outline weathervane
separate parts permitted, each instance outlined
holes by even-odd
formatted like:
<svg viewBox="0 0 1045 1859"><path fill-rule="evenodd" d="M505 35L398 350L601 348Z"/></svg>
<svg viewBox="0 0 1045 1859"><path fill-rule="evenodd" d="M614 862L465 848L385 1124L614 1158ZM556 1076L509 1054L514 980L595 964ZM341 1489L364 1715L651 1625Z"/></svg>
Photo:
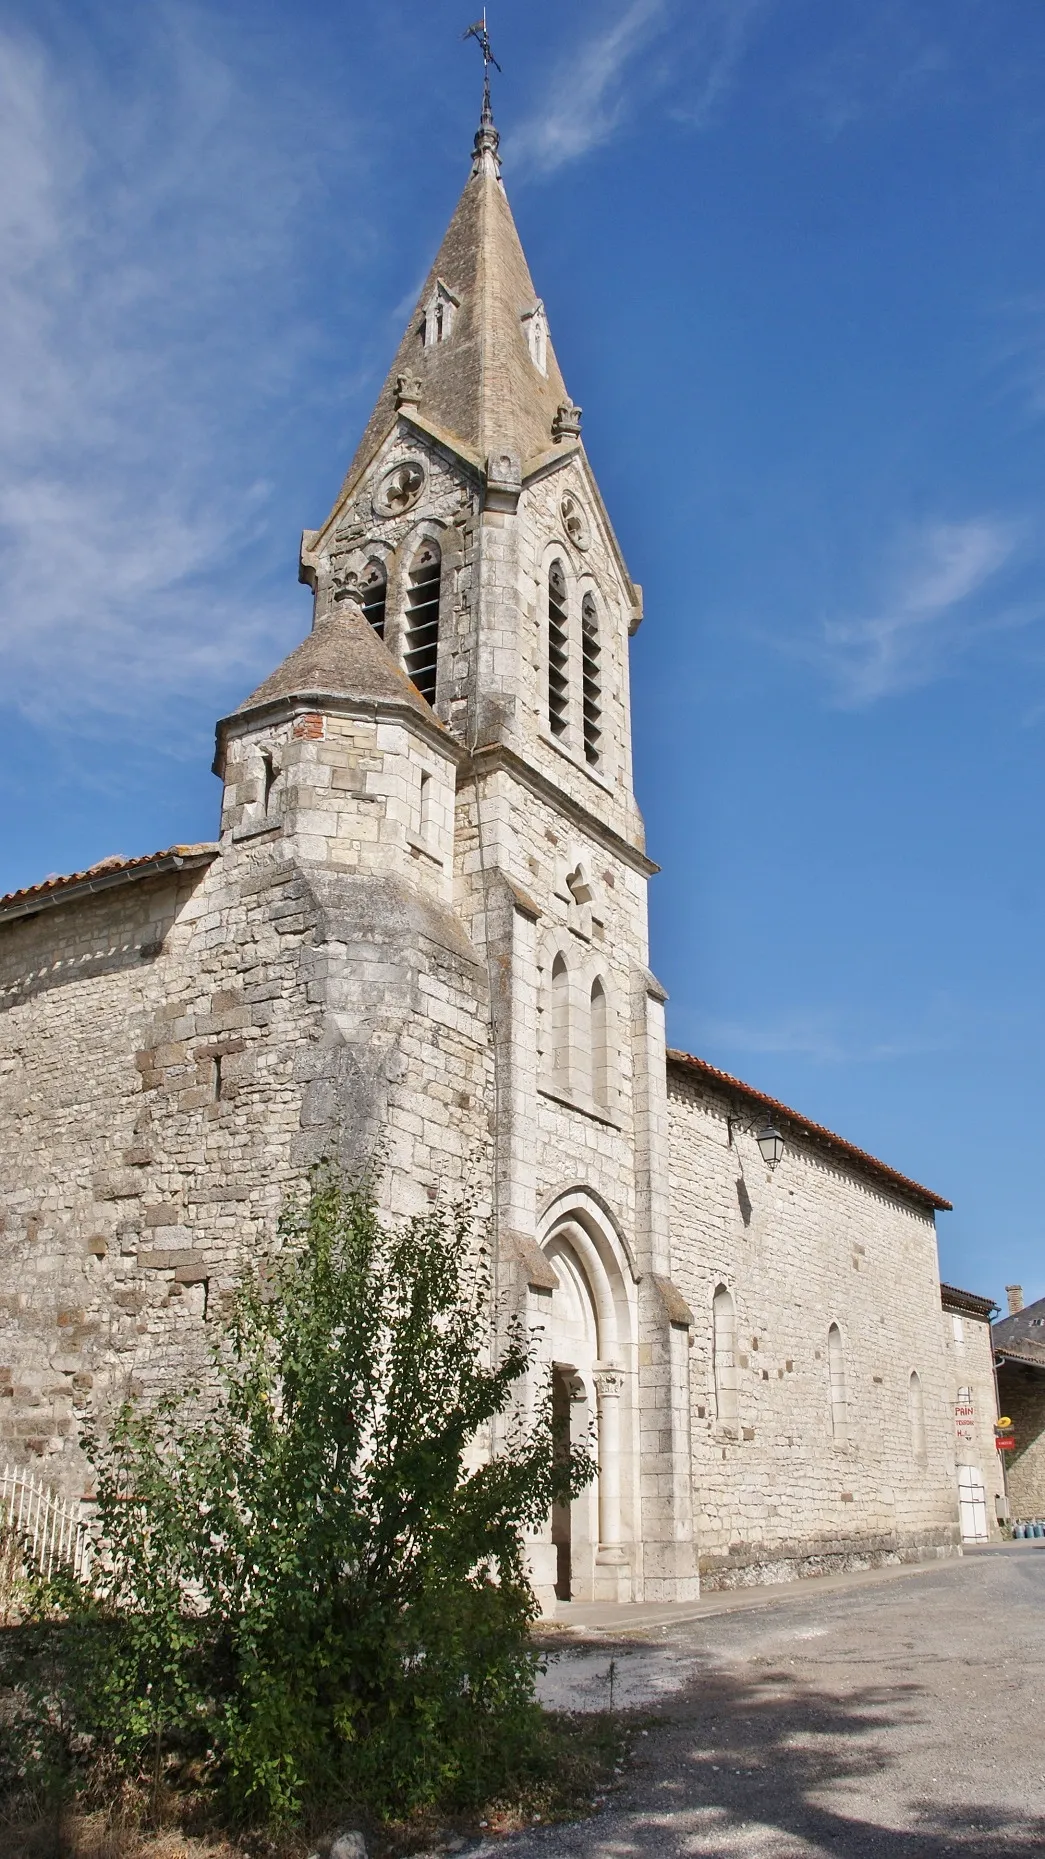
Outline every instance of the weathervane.
<svg viewBox="0 0 1045 1859"><path fill-rule="evenodd" d="M484 78L487 91L489 86L489 67L492 63L499 73L502 69L492 52L487 27L486 10L484 6L482 19L472 24L462 36L463 41L473 36L480 46L484 63Z"/></svg>
<svg viewBox="0 0 1045 1859"><path fill-rule="evenodd" d="M475 38L482 52L484 68L484 83L483 104L479 130L476 137L473 159L473 172L488 171L499 177L498 144L499 140L493 120L490 89L489 69L492 64L500 73L502 69L492 52L487 26L486 11L484 6L482 18L469 26L461 39Z"/></svg>

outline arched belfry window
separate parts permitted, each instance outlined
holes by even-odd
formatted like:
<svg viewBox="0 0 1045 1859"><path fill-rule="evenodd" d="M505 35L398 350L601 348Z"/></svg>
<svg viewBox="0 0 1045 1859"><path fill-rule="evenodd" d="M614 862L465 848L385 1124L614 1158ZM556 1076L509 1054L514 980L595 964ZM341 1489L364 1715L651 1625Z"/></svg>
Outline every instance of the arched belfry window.
<svg viewBox="0 0 1045 1859"><path fill-rule="evenodd" d="M846 1444L848 1440L848 1405L844 1356L841 1332L837 1324L832 1322L828 1334L828 1358L832 1436L835 1444Z"/></svg>
<svg viewBox="0 0 1045 1859"><path fill-rule="evenodd" d="M584 750L587 762L593 766L600 761L601 723L601 650L597 607L592 593L586 593L583 600L581 622L582 646L582 693Z"/></svg>
<svg viewBox="0 0 1045 1859"><path fill-rule="evenodd" d="M409 572L404 650L404 664L408 675L421 694L431 703L435 701L439 637L441 554L437 543L426 539L416 554Z"/></svg>
<svg viewBox="0 0 1045 1859"><path fill-rule="evenodd" d="M569 703L568 664L569 647L566 581L561 562L555 561L550 567L548 579L548 720L552 735L561 738L567 734Z"/></svg>
<svg viewBox="0 0 1045 1859"><path fill-rule="evenodd" d="M733 1297L725 1286L721 1285L715 1291L713 1301L713 1367L717 1420L722 1426L735 1427L738 1415L738 1399L736 1349L736 1317Z"/></svg>
<svg viewBox="0 0 1045 1859"><path fill-rule="evenodd" d="M927 1458L927 1449L924 1398L921 1381L917 1371L912 1371L909 1379L908 1398L912 1456L917 1464L924 1465Z"/></svg>
<svg viewBox="0 0 1045 1859"><path fill-rule="evenodd" d="M387 575L384 565L378 561L371 561L367 566L362 577L360 592L362 611L378 636L383 638L385 625L387 593Z"/></svg>

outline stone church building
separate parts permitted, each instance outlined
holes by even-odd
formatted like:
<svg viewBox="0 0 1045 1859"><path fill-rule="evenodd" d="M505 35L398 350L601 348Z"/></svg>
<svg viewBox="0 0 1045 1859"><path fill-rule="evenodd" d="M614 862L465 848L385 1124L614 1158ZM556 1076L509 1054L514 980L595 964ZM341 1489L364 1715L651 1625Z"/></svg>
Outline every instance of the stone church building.
<svg viewBox="0 0 1045 1859"><path fill-rule="evenodd" d="M934 1216L949 1203L844 1140L665 1042L664 993L649 965L646 886L654 873L632 784L628 648L643 608L591 469L500 177L497 133L485 108L471 174L329 518L303 536L299 573L314 591L314 626L306 639L217 729L215 771L224 785L219 838L50 880L0 901L0 1425L8 1458L37 1465L57 1489L80 1490L77 1417L133 1377L146 1386L183 1376L225 1291L271 1229L284 1196L323 1155L356 1165L382 1139L388 1212L409 1213L462 1182L485 1151L499 1287L541 1328L558 1410L598 1439L598 1480L534 1542L533 1575L542 1599L679 1601L713 1586L955 1551L959 1541L954 1368L943 1323Z"/></svg>

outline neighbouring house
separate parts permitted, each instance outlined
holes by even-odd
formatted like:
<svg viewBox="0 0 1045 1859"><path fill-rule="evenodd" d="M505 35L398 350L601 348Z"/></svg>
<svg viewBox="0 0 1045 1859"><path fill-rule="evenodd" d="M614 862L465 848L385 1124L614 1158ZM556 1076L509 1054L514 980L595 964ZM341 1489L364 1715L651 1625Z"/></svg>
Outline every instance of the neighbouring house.
<svg viewBox="0 0 1045 1859"><path fill-rule="evenodd" d="M1021 1286L1008 1286L1008 1314L993 1324L993 1343L1001 1414L1013 1423L1014 1448L1007 1456L1008 1498L1014 1520L1045 1520L1045 1297L1025 1307Z"/></svg>

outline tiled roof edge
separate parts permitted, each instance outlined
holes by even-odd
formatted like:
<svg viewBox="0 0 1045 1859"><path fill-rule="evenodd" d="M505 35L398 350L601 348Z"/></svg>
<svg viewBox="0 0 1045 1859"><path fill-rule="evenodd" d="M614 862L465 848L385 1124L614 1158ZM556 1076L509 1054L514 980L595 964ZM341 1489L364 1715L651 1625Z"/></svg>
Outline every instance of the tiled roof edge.
<svg viewBox="0 0 1045 1859"><path fill-rule="evenodd" d="M996 1361L1010 1360L1045 1371L1045 1347L1038 1353L1029 1353L1036 1346L1029 1344L1023 1347L1001 1343L995 1341L994 1352Z"/></svg>
<svg viewBox="0 0 1045 1859"><path fill-rule="evenodd" d="M820 1145L837 1155L857 1164L867 1173L901 1191L904 1195L936 1210L951 1211L952 1203L834 1133L773 1098L703 1060L677 1049L668 1049L668 1062L687 1072L697 1075L710 1085L741 1097L770 1111L790 1126L793 1134Z"/></svg>
<svg viewBox="0 0 1045 1859"><path fill-rule="evenodd" d="M151 854L132 859L106 859L82 872L56 877L0 897L0 920L32 915L44 909L126 883L176 870L194 869L213 861L219 849L215 842L190 845L179 845Z"/></svg>
<svg viewBox="0 0 1045 1859"><path fill-rule="evenodd" d="M989 1320L1000 1307L994 1300L941 1282L941 1303L945 1310L963 1312Z"/></svg>

